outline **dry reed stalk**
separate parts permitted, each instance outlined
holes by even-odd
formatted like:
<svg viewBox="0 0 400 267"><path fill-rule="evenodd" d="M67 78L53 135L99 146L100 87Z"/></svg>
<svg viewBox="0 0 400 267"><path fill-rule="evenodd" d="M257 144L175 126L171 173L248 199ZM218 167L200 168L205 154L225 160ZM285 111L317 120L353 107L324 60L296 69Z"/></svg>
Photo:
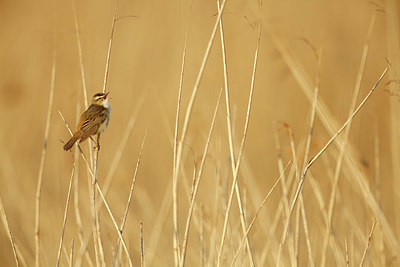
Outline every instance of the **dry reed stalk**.
<svg viewBox="0 0 400 267"><path fill-rule="evenodd" d="M92 260L87 250L87 243L84 242L83 229L79 205L79 151L80 150L76 149L73 154L73 163L75 166L75 172L73 180L74 180L74 192L73 196L75 216L75 220L77 225L79 229L78 233L79 241L81 244L82 250L79 250L78 254L76 262L77 262L76 266L80 267L81 257L85 256L87 261L90 266L94 266ZM77 125L80 118L81 111L81 107L79 103L81 101L76 101L76 123Z"/></svg>
<svg viewBox="0 0 400 267"><path fill-rule="evenodd" d="M364 232L360 229L359 225L354 217L354 212L351 212L347 207L343 207L343 217L348 221L350 226L351 226L352 232L358 240L360 242L364 242L367 237L366 236Z"/></svg>
<svg viewBox="0 0 400 267"><path fill-rule="evenodd" d="M115 3L111 29L109 42L107 56L105 68L104 80L103 85L102 92L105 93L107 85L108 75L109 71L109 67L111 58L111 52L112 48L114 31L116 19L116 15L118 3L118 0L116 0Z"/></svg>
<svg viewBox="0 0 400 267"><path fill-rule="evenodd" d="M346 267L349 267L350 260L349 259L348 244L346 236L345 239L345 254L346 252L345 256L346 262Z"/></svg>
<svg viewBox="0 0 400 267"><path fill-rule="evenodd" d="M377 221L375 220L369 235L364 251L361 259L360 266L363 266L364 264L365 259L372 237Z"/></svg>
<svg viewBox="0 0 400 267"><path fill-rule="evenodd" d="M71 246L69 257L69 265L70 267L74 266L73 263L74 257L73 259L74 251L74 240L72 237Z"/></svg>
<svg viewBox="0 0 400 267"><path fill-rule="evenodd" d="M54 38L54 46L52 56L51 78L50 85L49 98L44 137L43 147L42 150L39 171L38 178L36 190L35 207L35 250L35 266L38 267L40 266L40 202L42 183L44 171L44 165L46 157L48 142L51 120L53 102L54 94L55 83L56 69L56 40L57 36L55 31Z"/></svg>
<svg viewBox="0 0 400 267"><path fill-rule="evenodd" d="M299 196L300 202L300 206L299 206L297 206L294 226L294 261L292 261L292 266L298 266L299 258L299 254L300 230L300 207L305 204L304 203L302 196L302 191ZM295 149L294 140L294 135L290 125L286 123L284 123L284 128L285 126L287 133L288 131L290 147L292 155L293 164L295 172L295 180L299 180L300 178L300 174L299 167L297 161L297 157Z"/></svg>
<svg viewBox="0 0 400 267"><path fill-rule="evenodd" d="M233 180L230 192L227 209L225 213L224 226L220 246L218 251L217 266L220 266L221 257L223 248L232 200L234 189L236 192L237 200L240 213L240 217L243 234L245 235L247 248L250 264L254 267L254 261L248 236L245 234L247 229L241 199L239 185L237 181L239 169L246 139L253 97L254 93L255 81L261 37L262 24L261 21L261 14L262 0L259 4L260 17L253 65L249 97L244 128L237 161L235 159L233 143L233 135L231 119L228 80L227 66L224 37L222 17L219 18L221 44L224 72L224 78L225 96L227 115L227 120L228 136ZM219 0L217 0L218 11L219 16L221 16L223 11L220 7Z"/></svg>
<svg viewBox="0 0 400 267"><path fill-rule="evenodd" d="M385 240L393 253L397 254L400 250L400 246L385 216L379 207L367 183L367 178L363 172L358 161L353 148L348 143L348 147L345 151L345 156L346 170L350 174L345 176L353 187L360 193L373 212L375 217L380 223L384 232ZM309 79L305 73L303 68L298 60L273 30L271 26L266 22L268 34L284 60L306 97L311 101L312 97L312 91ZM339 129L339 125L330 112L325 102L321 99L319 99L317 107L317 114L328 133L332 135L335 134L335 129ZM343 141L340 136L337 140L336 145L339 149Z"/></svg>
<svg viewBox="0 0 400 267"><path fill-rule="evenodd" d="M328 218L328 214L326 209L322 191L321 190L318 184L316 179L313 176L311 172L308 173L309 177L310 185L312 189L316 199L319 204L321 215L322 213L323 223L327 223ZM340 262L340 258L339 255L341 250L339 247L335 238L331 238L329 243L331 248L334 253L335 259L337 264L341 263ZM340 197L340 194L338 194L338 197ZM359 228L358 226L354 228Z"/></svg>
<svg viewBox="0 0 400 267"><path fill-rule="evenodd" d="M123 233L127 218L129 211L130 205L132 200L134 188L140 164L143 151L146 137L147 135L147 128L146 131L142 140L142 144L141 147L137 161L133 177L129 194L124 214L121 224L120 229L121 234ZM119 237L118 239L115 248L114 253L112 266L114 266L119 246Z"/></svg>
<svg viewBox="0 0 400 267"><path fill-rule="evenodd" d="M288 198L289 198L288 188L292 183L290 177L293 177L293 180L295 180L295 176L293 174L289 174L289 179L286 183L283 164L282 153L280 142L278 134L278 126L275 127L274 136L277 156L277 160L279 172L282 174L281 179L282 195L280 203L283 210L281 208L276 214L274 220L280 216L281 212L285 213L286 219L290 217L290 206ZM295 255L294 250L295 252L294 244L295 244L294 240L293 231L290 231L289 242L291 245L293 242L293 246L289 246L289 250L292 250L292 253L289 253L291 264L294 265L295 263ZM282 249L281 245L278 250L278 254L276 264L280 263L281 255L283 247ZM292 166L292 171L296 167ZM282 181L283 178L285 181Z"/></svg>
<svg viewBox="0 0 400 267"><path fill-rule="evenodd" d="M208 249L207 257L205 254L204 264L201 266L211 266L217 263L214 261L215 257L216 240L217 232L216 226L205 233L209 235ZM220 195L221 187L221 163L218 158L215 164L215 173L216 177L214 180L214 184L213 188L215 188L213 198L215 203L222 203L222 201L218 201ZM219 212L219 205L213 205L211 212L212 215L210 219L212 225L218 225ZM220 142L216 142L217 151L219 151L220 146ZM205 231L201 227L201 236L204 236ZM203 209L203 204L202 207L202 216L204 216ZM218 137L217 141L221 139ZM204 250L205 253L205 247Z"/></svg>
<svg viewBox="0 0 400 267"><path fill-rule="evenodd" d="M289 192L288 188L290 188L294 179L296 178L294 174L295 168L293 165L288 176L289 179L287 181L284 173L284 167L280 142L278 134L278 128L279 127L275 126L274 137L277 156L277 160L279 172L282 174L281 181L282 195L281 199L280 204L282 203L283 210L279 209L275 215L274 222L276 219L276 217L279 217L281 212L284 212L286 219L290 216ZM290 258L293 265L295 264L295 252L294 244L295 244L293 232L292 230L289 237L289 243L294 245L293 246L289 246L289 250L292 250L293 253L289 253ZM281 250L278 249L277 263L280 262Z"/></svg>
<svg viewBox="0 0 400 267"><path fill-rule="evenodd" d="M184 46L182 56L181 67L179 84L178 93L177 105L175 122L174 141L173 147L174 151L173 172L174 174L176 171L176 162L177 152L178 140L179 126L179 122L181 106L181 99L183 87L184 73L186 60L187 42L188 38L191 19L193 0L191 0L190 4L189 15L188 20L186 24L186 29L185 33Z"/></svg>
<svg viewBox="0 0 400 267"><path fill-rule="evenodd" d="M20 265L15 244L13 237L12 232L9 226L3 203L1 197L0 198L0 215L5 229L11 245L14 256L15 262L17 267L21 266Z"/></svg>
<svg viewBox="0 0 400 267"><path fill-rule="evenodd" d="M400 5L397 0L389 0L381 4L385 5L384 9L386 21L387 56L390 62L392 71L389 74L389 80L394 81L399 80L400 66L400 57L399 53L400 41L400 28L399 24L400 18L399 9ZM394 97L390 97L390 116L391 138L390 136L391 149L392 173L392 177L400 177L400 164L396 164L400 161L400 129L399 125L400 117L400 108L398 98ZM393 179L393 191L391 192L395 199L393 201L399 203L400 199L397 189L400 188L400 183L399 179ZM396 212L394 215L396 223L396 227L397 237L400 232L400 213ZM390 83L389 86L391 92L396 92L398 95L399 89L397 83ZM385 234L385 228L380 219L375 215L380 223L380 228L382 228ZM396 254L398 258L400 248L398 246Z"/></svg>
<svg viewBox="0 0 400 267"><path fill-rule="evenodd" d="M296 267L299 263L298 255L299 247L298 249L299 243L299 235L300 221L299 216L300 218L300 213L301 211L301 216L303 220L304 234L305 234L306 242L310 264L312 266L314 266L310 241L307 220L304 205L304 201L303 196L301 191L300 193L300 205L297 212L297 216L298 218L296 222L297 227L296 234L297 235L296 240L295 252L296 254ZM298 179L300 179L300 173L298 165L296 151L294 141L294 135L292 129L290 125L288 125L288 132L290 140L290 145L292 153L293 162L295 167L296 177Z"/></svg>
<svg viewBox="0 0 400 267"><path fill-rule="evenodd" d="M347 145L352 124L352 120L350 120L348 126L345 130L343 134L343 143L342 143L339 151L339 155L337 158L337 162L334 176L334 180L328 206L328 223L326 226L325 237L323 242L321 266L325 266L326 260L326 254L332 225L334 206L335 208L335 198L338 187L339 180L342 164L344 158L344 154ZM365 67L370 44L376 17L376 11L371 16L369 28L367 33L367 37L365 42L359 68L351 102L348 117L352 114L356 106L357 100L359 93L362 79Z"/></svg>
<svg viewBox="0 0 400 267"><path fill-rule="evenodd" d="M73 164L71 175L71 176L68 189L67 196L64 213L63 222L62 227L61 234L58 251L57 258L56 267L58 267L60 262L61 252L64 236L66 226L66 222L68 213L70 197L71 193L72 185L75 172L75 164Z"/></svg>
<svg viewBox="0 0 400 267"><path fill-rule="evenodd" d="M80 30L79 26L75 0L72 0L73 14L75 31L77 42L78 52L78 56L79 60L83 94L85 110L88 108L88 98L86 82L86 78L84 66L82 47L81 43ZM100 254L98 245L99 243L97 233L100 232L96 230L95 208L95 203L93 202L93 198L89 198L91 203L92 209L91 216L92 214L92 222L94 222L92 225L92 231L94 242L95 254L96 262L99 263L100 259ZM92 150L92 146L90 141L88 145L89 147L89 156L92 169L94 160ZM90 183L88 180L89 188L90 193ZM83 247L86 247L86 244L84 242ZM86 258L90 260L89 256ZM95 195L94 191L92 195ZM86 249L82 251L86 251ZM79 263L79 259L77 262Z"/></svg>
<svg viewBox="0 0 400 267"><path fill-rule="evenodd" d="M85 107L86 110L88 106L88 98L87 91L84 65L83 58L82 48L81 43L80 32L77 14L75 0L72 0L73 13L74 21L75 32L77 40L78 54L79 61L80 65L81 78L82 82L83 95Z"/></svg>
<svg viewBox="0 0 400 267"><path fill-rule="evenodd" d="M208 58L217 30L220 18L225 6L226 0L223 0L221 7L221 12L219 13L215 23L202 61L190 99L186 110L181 136L178 143L178 147L176 155L175 173L173 173L173 188L172 192L173 196L173 231L174 233L173 238L174 254L175 266L178 266L180 261L179 256L179 250L178 217L178 208L177 187L178 181L179 167L181 163L182 152L185 141L193 106L197 95L197 93L204 71Z"/></svg>
<svg viewBox="0 0 400 267"><path fill-rule="evenodd" d="M206 259L205 252L204 232L204 206L202 203L200 206L200 216L199 214L200 220L199 236L200 250L200 254L201 266L205 266Z"/></svg>
<svg viewBox="0 0 400 267"><path fill-rule="evenodd" d="M346 127L349 123L364 105L376 88L387 72L389 67L386 67L376 83L374 85L355 110L342 126L330 139L320 151L313 157L311 159L308 163L304 169L301 179L297 187L295 196L294 197L291 206L290 214L292 214L299 195L304 183L306 175L308 170L313 164L326 150L333 142ZM288 227L290 221L290 217L285 223L284 231L283 232L281 242L281 246L285 243Z"/></svg>
<svg viewBox="0 0 400 267"><path fill-rule="evenodd" d="M378 126L376 122L375 132L374 145L374 158L375 174L375 178L376 184L375 182L376 190L376 198L378 203L380 207L382 206L381 201L381 183L380 152L380 146L379 135ZM382 266L386 266L386 260L384 250L383 235L380 223L378 226L379 232L379 239L378 246L380 258L380 265Z"/></svg>
<svg viewBox="0 0 400 267"><path fill-rule="evenodd" d="M107 202L99 184L96 181L96 186L107 210L119 236L121 240L121 242L123 246L127 256L129 260L129 265L132 266L132 260L131 258L125 242L121 233L118 228L115 218Z"/></svg>
<svg viewBox="0 0 400 267"><path fill-rule="evenodd" d="M69 266L70 265L70 261L68 252L66 248L67 247L63 247L63 252L65 257L67 261L67 265Z"/></svg>
<svg viewBox="0 0 400 267"><path fill-rule="evenodd" d="M238 248L235 253L235 255L231 263L231 266L233 266L236 260L240 250L245 241L246 237L250 231L259 215L262 209L269 197L272 193L278 184L278 183L286 170L290 164L290 162L289 162L283 171L274 184L261 203L256 212L248 227L246 231L246 236L243 237Z"/></svg>
<svg viewBox="0 0 400 267"><path fill-rule="evenodd" d="M326 209L322 195L323 194L316 180L313 176L311 172L308 173L310 183L316 198L318 201L324 222L322 223L326 224L328 220L328 213ZM355 220L353 214L348 209L346 205L341 206L343 217L350 223L349 226L352 230L352 233L355 233L357 238L360 242L364 241L366 237L364 235L359 225ZM343 259L342 250L339 246L335 235L333 235L329 242L331 248L336 261L336 265L344 265L345 263ZM329 171L329 168L327 172L331 183L333 183L334 173ZM339 190L337 193L337 199L343 199ZM325 166L330 166L328 165L332 162L325 159ZM332 157L336 157L335 153Z"/></svg>
<svg viewBox="0 0 400 267"><path fill-rule="evenodd" d="M280 201L278 207L277 212L275 212L275 216L271 224L270 223L270 228L268 232L267 240L271 240L265 246L260 256L260 261L259 259L260 266L266 266L267 255L268 256L272 255L272 258L269 259L276 262L278 261L277 253L271 252L273 253L269 253L270 248L278 243L275 239L275 235L276 229L279 223L281 223L280 219L282 214L282 218L284 218L283 215L284 210L283 212L284 207L283 206L282 201ZM282 178L282 172L280 172L281 174L281 180ZM279 248L275 250L278 251Z"/></svg>
<svg viewBox="0 0 400 267"><path fill-rule="evenodd" d="M77 42L78 51L78 55L80 68L83 95L85 111L88 107L88 98L86 82L86 78L83 57L82 47L81 42L80 31L77 13L76 8L75 0L72 0L72 5L74 21L74 25ZM93 156L91 147L91 143L89 143L89 148L90 163L93 164ZM77 101L77 106L79 105L79 101ZM80 112L79 112L77 116L79 116Z"/></svg>
<svg viewBox="0 0 400 267"><path fill-rule="evenodd" d="M303 172L306 166L310 151L313 132L314 131L315 119L316 110L318 102L318 98L320 85L320 75L322 59L322 48L320 48L317 55L318 57L317 70L315 83L313 100L312 102L312 106L309 130L308 132L305 151L304 156L304 160L302 170Z"/></svg>
<svg viewBox="0 0 400 267"><path fill-rule="evenodd" d="M104 252L103 252L101 236L99 218L99 212L97 208L96 199L96 184L98 188L99 186L97 180L98 161L100 145L100 138L101 134L98 134L97 139L97 149L95 159L94 172L94 176L92 181L93 191L93 206L95 221L97 236L97 240L99 248L99 257L103 266L105 266ZM114 32L116 19L116 13L118 4L118 0L116 0L115 3L110 36L108 49L105 70L102 92L105 93L107 84L111 54L113 39Z"/></svg>
<svg viewBox="0 0 400 267"><path fill-rule="evenodd" d="M99 216L99 212L97 208L96 194L96 184L98 184L97 176L98 172L98 162L100 146L100 134L98 134L97 137L97 142L96 151L94 159L94 173L92 176L92 195L93 211L92 209L94 220L95 229L95 233L97 238L98 248L99 258L102 266L106 266L105 261L103 248L102 243L100 227Z"/></svg>
<svg viewBox="0 0 400 267"><path fill-rule="evenodd" d="M193 212L197 195L198 190L202 175L205 162L208 152L208 150L212 135L219 106L221 98L222 92L222 88L221 88L217 102L214 112L207 138L199 168L199 170L197 173L197 178L195 175L195 182L192 193L187 217L186 224L182 246L182 250L180 258L181 260L180 267L184 267L186 256L186 252L188 239L190 226Z"/></svg>
<svg viewBox="0 0 400 267"><path fill-rule="evenodd" d="M183 87L184 70L185 70L186 57L187 43L189 32L192 10L193 0L192 0L190 4L189 15L188 20L186 24L186 29L184 42L184 46L182 56L180 76L178 94L175 124L173 151L173 177L177 172L177 156L178 144L179 122L181 106L181 99ZM174 205L174 216L173 220L174 226L174 250L177 249L177 251L174 251L174 255L175 265L179 265L180 261L179 241L178 224L178 218L177 220L178 213L178 209L177 205ZM177 179L173 179L173 193L174 203L178 204L177 203L177 192L178 188Z"/></svg>
<svg viewBox="0 0 400 267"><path fill-rule="evenodd" d="M143 228L143 223L144 222L140 221L140 240L141 256L141 267L145 267L145 262L144 249L144 245Z"/></svg>
<svg viewBox="0 0 400 267"><path fill-rule="evenodd" d="M126 254L129 260L129 263L131 267L132 265L132 261L128 250L125 242L119 229L114 216L106 200L102 190L99 184L98 183L97 179L94 179L94 173L90 167L89 163L81 148L79 144L78 143L78 148L84 161L86 164L87 169L95 183L95 185L101 197L113 223L120 238ZM68 130L72 137L72 132L70 129L68 124L64 118L61 112L59 110L59 113L65 124Z"/></svg>
<svg viewBox="0 0 400 267"><path fill-rule="evenodd" d="M250 161L246 157L242 157L242 158L239 171L242 177L246 177L246 181L247 187L251 189L253 194L249 194L249 202L251 202L251 206L255 209L257 209L259 205L259 203L263 200L265 196L258 190L259 186L257 182L257 176L252 169L252 165ZM262 221L266 223L258 225L264 230L261 234L268 232L269 228L268 226L271 222L271 220L268 213L266 215ZM240 147L240 145L239 141L235 141L235 147Z"/></svg>
<svg viewBox="0 0 400 267"><path fill-rule="evenodd" d="M186 31L185 36L184 46L182 58L180 78L179 85L178 93L177 108L176 113L175 126L173 152L173 177L177 172L177 168L176 164L177 156L178 141L179 121L181 105L181 100L183 81L183 77L185 65L187 44L188 33L191 15L191 8L190 8ZM180 247L179 242L177 216L178 215L177 210L177 206L174 206L174 220L173 218L174 224L174 235L175 233L174 240L174 249L178 250L174 252L174 258L176 267L180 261L179 257L180 253L179 248ZM174 203L177 203L177 180L173 180L173 187L175 190L173 191ZM191 1L192 6L193 1Z"/></svg>
<svg viewBox="0 0 400 267"><path fill-rule="evenodd" d="M284 170L284 166L283 164L281 148L279 140L278 132L278 128L276 125L274 132L275 145L277 156L277 160L279 172L282 174L280 179L282 192L282 201L285 214L288 219L289 215L289 209L290 211L288 196L288 186L286 181L286 177L283 171Z"/></svg>

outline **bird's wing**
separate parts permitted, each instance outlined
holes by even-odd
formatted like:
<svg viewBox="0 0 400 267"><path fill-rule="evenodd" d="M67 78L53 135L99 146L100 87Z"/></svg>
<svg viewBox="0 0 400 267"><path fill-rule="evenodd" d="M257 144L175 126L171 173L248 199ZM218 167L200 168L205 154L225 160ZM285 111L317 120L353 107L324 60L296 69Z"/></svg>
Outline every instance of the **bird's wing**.
<svg viewBox="0 0 400 267"><path fill-rule="evenodd" d="M82 115L81 120L78 127L82 134L81 142L97 132L100 125L106 120L107 116L107 111L104 107L95 105L91 105Z"/></svg>

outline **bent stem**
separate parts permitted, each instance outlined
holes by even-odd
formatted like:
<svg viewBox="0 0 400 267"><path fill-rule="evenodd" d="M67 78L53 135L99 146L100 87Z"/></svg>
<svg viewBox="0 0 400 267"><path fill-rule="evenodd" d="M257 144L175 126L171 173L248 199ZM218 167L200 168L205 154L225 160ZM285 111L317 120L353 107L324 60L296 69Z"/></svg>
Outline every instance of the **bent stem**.
<svg viewBox="0 0 400 267"><path fill-rule="evenodd" d="M388 65L383 72L378 80L356 109L342 126L331 138L326 144L309 162L304 169L302 176L296 190L296 192L292 202L290 212L285 225L281 240L281 248L285 242L289 226L290 220L292 214L298 198L303 186L305 179L308 170L314 163L327 149L341 133L360 110L366 102L370 97L389 69Z"/></svg>
<svg viewBox="0 0 400 267"><path fill-rule="evenodd" d="M38 178L36 191L35 216L35 266L39 267L40 263L39 259L40 251L40 202L42 183L44 171L44 165L46 157L49 133L51 120L53 100L54 96L55 81L56 67L56 33L54 36L54 45L52 63L51 78L48 107L47 114L45 130L43 146L40 163Z"/></svg>

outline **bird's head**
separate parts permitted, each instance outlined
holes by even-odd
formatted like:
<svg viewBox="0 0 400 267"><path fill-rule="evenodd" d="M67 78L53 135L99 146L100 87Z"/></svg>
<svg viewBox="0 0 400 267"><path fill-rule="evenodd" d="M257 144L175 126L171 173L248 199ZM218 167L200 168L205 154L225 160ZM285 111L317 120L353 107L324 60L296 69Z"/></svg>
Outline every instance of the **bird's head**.
<svg viewBox="0 0 400 267"><path fill-rule="evenodd" d="M105 106L103 107L108 107L109 103L108 102L108 96L109 92L105 93L98 93L93 96L92 100L92 104L96 105Z"/></svg>

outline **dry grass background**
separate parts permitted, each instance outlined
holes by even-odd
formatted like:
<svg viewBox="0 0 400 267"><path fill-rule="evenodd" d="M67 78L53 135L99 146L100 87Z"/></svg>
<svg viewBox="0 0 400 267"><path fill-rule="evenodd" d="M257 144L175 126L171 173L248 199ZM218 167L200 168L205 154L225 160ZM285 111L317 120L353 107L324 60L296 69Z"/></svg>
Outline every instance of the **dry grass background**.
<svg viewBox="0 0 400 267"><path fill-rule="evenodd" d="M365 1L264 1L261 11L262 31L248 132L238 178L247 225L251 222L261 203L280 175L274 135L279 136L286 181L295 175L287 124L292 128L300 171L303 163L313 104L304 95L305 84L296 78L296 72L310 80L312 94L318 70L320 79L318 102L326 104L332 117L323 118L317 108L309 159L319 151L334 134L326 129L327 118L336 121L335 132L347 120L371 18L376 14L357 103L361 101L378 79L390 60L391 66L386 76L353 121L346 150L353 154L355 162L344 156L339 178L326 261L328 266L359 265L366 250L365 266L399 266L400 211L397 205L399 201L399 88L400 62L399 48L400 6L395 0L369 2ZM78 50L71 1L25 1L0 1L0 91L0 195L18 253L19 262L32 267L35 263L35 196L44 137L50 89L53 51L56 51L54 98L44 167L40 204L40 264L47 267L56 263L64 211L73 162L72 154L63 151L60 140L67 141L69 134L57 111L61 111L72 128L76 123L77 102L84 109ZM140 265L140 220L143 224L144 257L147 266L170 266L174 264L172 191L175 118L186 27L190 11L190 1L120 1L117 7L117 17L132 16L118 20L115 26L107 90L111 91L112 118L109 127L103 134L98 166L99 185L103 186L116 154L122 153L112 177L111 186L106 198L118 223L122 220L143 138L147 128L147 133L126 226L123 234L134 265ZM216 266L227 202L232 182L232 175L227 128L225 94L223 92L195 204L187 249L186 266ZM282 265L320 265L323 261L327 225L325 219L340 151L336 140L309 170L302 190L308 233L304 233L303 220L298 224L297 203L292 216L287 239L282 248L280 259ZM258 1L227 1L223 17L235 157L238 157L246 115L259 23ZM193 108L178 175L178 214L179 238L182 245L194 171L198 172L214 110L224 79L220 35L217 31ZM77 1L76 8L79 25L88 96L101 91L115 1ZM216 1L193 1L191 12L183 86L179 136L182 131L184 116L212 29L218 14ZM255 266L271 266L277 263L280 242L287 216L280 213L284 200L282 186L278 183L248 234ZM68 266L72 242L74 264L79 261L81 244L73 199L78 195L83 237L88 237L88 249L82 265L96 264L92 232L90 193L86 164L80 158L75 177L78 186L72 192L61 256L61 266ZM221 263L222 267L230 265L243 237L237 202L234 194ZM101 237L106 265L110 267L118 236L106 210L103 206L99 213ZM3 267L16 264L7 231L0 230L0 262ZM236 267L251 264L244 243L235 262ZM376 226L368 242L377 212L371 209L370 203L378 203L388 225L378 215ZM135 123L126 145L119 147L133 117ZM366 182L372 194L366 196L357 179ZM117 264L128 265L126 256L121 249ZM298 182L288 185L290 204ZM316 53L321 49L321 63L319 68ZM81 146L89 156L87 142ZM308 241L311 248L311 256L307 248ZM391 236L383 234L389 229Z"/></svg>

